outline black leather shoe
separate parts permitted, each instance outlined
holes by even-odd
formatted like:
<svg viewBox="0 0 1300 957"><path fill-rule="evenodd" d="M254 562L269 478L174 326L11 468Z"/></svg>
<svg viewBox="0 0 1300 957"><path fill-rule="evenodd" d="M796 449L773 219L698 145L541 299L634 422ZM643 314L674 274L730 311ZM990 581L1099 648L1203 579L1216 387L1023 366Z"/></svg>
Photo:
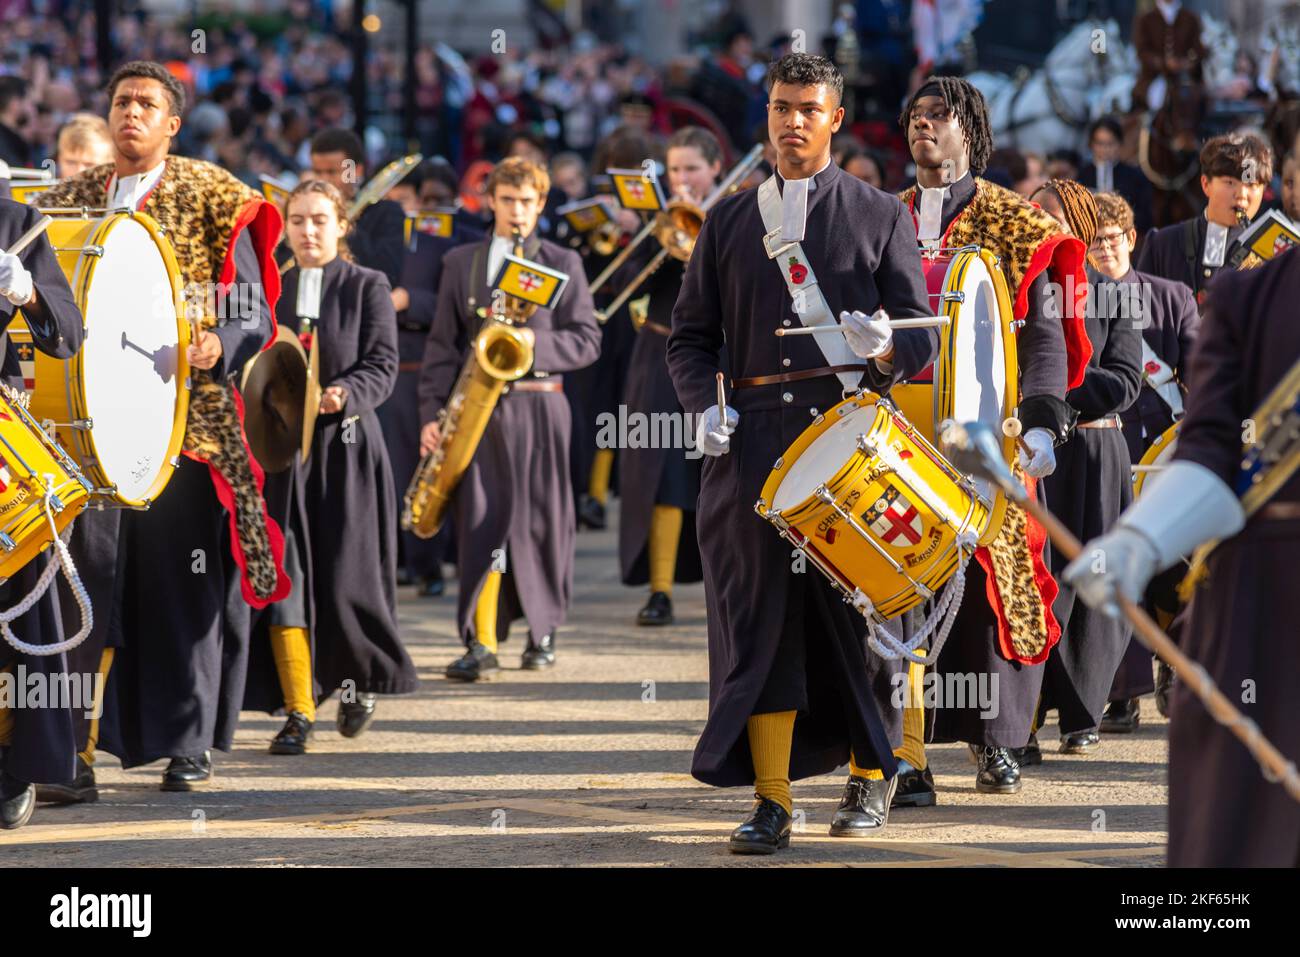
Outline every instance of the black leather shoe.
<svg viewBox="0 0 1300 957"><path fill-rule="evenodd" d="M674 621L671 597L665 592L653 592L645 605L638 613L636 623L640 626L660 626L671 625Z"/></svg>
<svg viewBox="0 0 1300 957"><path fill-rule="evenodd" d="M445 593L445 580L441 577L431 577L422 579L417 592L419 597L433 598L440 597Z"/></svg>
<svg viewBox="0 0 1300 957"><path fill-rule="evenodd" d="M190 791L206 787L211 781L213 772L209 750L198 756L188 757L173 757L165 773L159 789L171 792Z"/></svg>
<svg viewBox="0 0 1300 957"><path fill-rule="evenodd" d="M34 785L15 778L6 772L0 772L0 829L18 829L30 821L36 805L36 789Z"/></svg>
<svg viewBox="0 0 1300 957"><path fill-rule="evenodd" d="M1096 751L1100 744L1100 736L1094 728L1085 731L1075 732L1061 736L1060 752L1064 754L1087 754Z"/></svg>
<svg viewBox="0 0 1300 957"><path fill-rule="evenodd" d="M1173 668L1162 660L1158 663L1156 679L1155 698L1158 712L1165 717L1169 717L1170 711L1170 697L1175 678Z"/></svg>
<svg viewBox="0 0 1300 957"><path fill-rule="evenodd" d="M588 493L583 493L579 498L577 509L577 515L579 527L584 527L595 530L603 530L607 527L606 508Z"/></svg>
<svg viewBox="0 0 1300 957"><path fill-rule="evenodd" d="M1010 749L1012 756L1019 767L1035 766L1043 764L1041 748L1035 733L1031 734L1025 747Z"/></svg>
<svg viewBox="0 0 1300 957"><path fill-rule="evenodd" d="M896 777L897 785L895 793L890 804L890 808L911 807L927 807L936 805L937 801L936 789L930 769L918 770L907 761L900 761Z"/></svg>
<svg viewBox="0 0 1300 957"><path fill-rule="evenodd" d="M1020 769L1009 749L997 747L970 745L971 750L975 754L978 766L976 784L977 791L981 793L994 793L1003 794L1019 792L1021 786Z"/></svg>
<svg viewBox="0 0 1300 957"><path fill-rule="evenodd" d="M792 816L779 804L773 800L755 795L756 803L749 817L732 832L729 845L731 853L772 855L776 850L788 847L792 828Z"/></svg>
<svg viewBox="0 0 1300 957"><path fill-rule="evenodd" d="M403 568L398 569L395 584L400 587L408 586L415 583L415 580L409 571Z"/></svg>
<svg viewBox="0 0 1300 957"><path fill-rule="evenodd" d="M887 824L888 813L898 782L898 774L888 780L862 778L851 775L846 784L842 799L829 828L829 835L835 837L868 837L882 830Z"/></svg>
<svg viewBox="0 0 1300 957"><path fill-rule="evenodd" d="M530 633L528 644L521 658L521 667L526 670L541 670L553 666L555 662L554 635L543 635L541 639L534 641Z"/></svg>
<svg viewBox="0 0 1300 957"><path fill-rule="evenodd" d="M348 703L341 703L337 715L337 729L342 736L350 738L359 736L370 724L374 717L377 701L377 695L373 693L358 693L356 702Z"/></svg>
<svg viewBox="0 0 1300 957"><path fill-rule="evenodd" d="M1138 729L1140 722L1140 704L1138 699L1132 698L1109 702L1100 724L1100 731L1107 734L1132 733Z"/></svg>
<svg viewBox="0 0 1300 957"><path fill-rule="evenodd" d="M449 679L468 681L475 681L491 676L500 671L497 656L476 640L471 640L464 655L445 668L445 676Z"/></svg>
<svg viewBox="0 0 1300 957"><path fill-rule="evenodd" d="M296 755L305 753L313 728L313 721L309 720L303 712L295 711L290 713L284 726L274 738L269 747L269 753L281 755Z"/></svg>
<svg viewBox="0 0 1300 957"><path fill-rule="evenodd" d="M98 793L93 769L79 755L76 762L76 776L71 784L37 784L36 789L37 802L59 804L92 803L97 801Z"/></svg>

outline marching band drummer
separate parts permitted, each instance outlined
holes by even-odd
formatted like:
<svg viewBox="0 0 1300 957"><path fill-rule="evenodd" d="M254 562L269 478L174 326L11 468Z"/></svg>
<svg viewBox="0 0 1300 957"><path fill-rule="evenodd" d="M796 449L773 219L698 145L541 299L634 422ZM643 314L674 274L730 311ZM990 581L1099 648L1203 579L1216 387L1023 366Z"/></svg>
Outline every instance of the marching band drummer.
<svg viewBox="0 0 1300 957"><path fill-rule="evenodd" d="M898 709L890 707L890 676L882 669L874 684L867 675L864 619L815 570L797 570L789 545L753 509L773 465L814 420L856 387L881 392L928 365L938 353L934 329L892 330L879 308L898 318L930 315L914 227L898 200L842 172L830 157L830 139L843 122L843 76L825 57L793 52L768 70L768 132L778 152L777 170L761 187L724 198L710 209L695 244L673 314L666 361L682 406L701 417L695 445L705 454L697 514L706 590L710 677L709 716L691 763L694 778L719 787L750 785L756 791L752 812L730 837L734 853L769 854L789 845L792 816L791 780L829 772L849 762L852 776L831 827L832 836L857 836L880 824L866 806L872 787L861 769L879 767L893 781L892 743L901 738ZM801 309L828 323L837 315L848 328L842 335L777 337L774 331L802 322ZM724 342L734 380L726 411L717 408L716 382Z"/></svg>
<svg viewBox="0 0 1300 957"><path fill-rule="evenodd" d="M981 93L964 78L934 76L924 82L900 116L917 169L917 185L901 194L916 221L921 244L948 249L977 244L995 253L1006 278L1016 320L1025 320L1016 337L1019 372L1019 417L1024 429L1019 464L1029 478L1040 480L1055 470L1054 446L1066 440L1075 413L1064 400L1067 389L1080 385L1091 351L1084 323L1084 244L1064 233L1051 215L981 177L993 145L987 108ZM934 738L967 742L977 762L976 789L983 793L1010 793L1020 790L1020 769L1011 750L1026 745L1038 704L1044 660L1060 630L1050 608L1057 587L1044 558L1042 539L1013 513L1004 523L997 538L968 564L965 596L935 667L935 674L990 675L998 690L998 714L985 719L983 707L976 702L949 702L934 711ZM904 722L907 738L899 755L907 762L898 791L934 803L932 779L926 774L921 709L908 707ZM1065 289L1078 297L1071 303L1062 302Z"/></svg>
<svg viewBox="0 0 1300 957"><path fill-rule="evenodd" d="M702 574L695 525L700 466L698 458L687 458L686 450L655 441L621 449L620 479L619 552L624 585L650 584L650 596L636 617L639 626L659 626L673 623L672 583L700 581ZM631 301L644 298L647 315L633 346L623 397L629 413L644 415L650 422L664 414L683 416L666 362L667 337L671 331L672 312L680 289L685 264L669 255ZM714 135L701 127L689 126L675 132L667 144L667 165L670 191L699 205L713 192L721 169L722 148ZM651 243L649 253L656 254L660 246Z"/></svg>
<svg viewBox="0 0 1300 957"><path fill-rule="evenodd" d="M290 596L263 612L270 639L255 631L245 707L272 711L284 706L287 722L271 744L271 753L302 754L314 725L316 703L343 688L336 726L345 738L360 735L373 719L378 694L408 694L419 685L414 666L398 635L396 604L397 516L393 478L376 411L391 392L397 375L397 327L386 276L349 261L341 243L349 225L343 197L331 184L309 180L299 184L286 200L286 238L296 262L286 274L276 320L299 334L310 353L311 337L316 335L323 392L308 462L296 458L288 470L268 476L266 498L285 531L286 567L294 582ZM275 673L279 687L267 678Z"/></svg>
<svg viewBox="0 0 1300 957"><path fill-rule="evenodd" d="M0 828L18 828L29 821L37 801L34 783L67 785L73 782L79 741L75 731L77 716L90 709L87 702L73 702L81 707L69 708L0 706ZM47 237L43 235L17 255L0 251L0 329L6 328L20 307L31 331L33 344L46 354L65 360L76 354L83 337L83 319ZM29 644L56 644L65 638L58 593L51 589L26 613L11 624L16 637ZM58 675L71 672L65 655L35 656L20 652L0 639L0 678L14 680L20 665L29 676L42 674L54 685ZM0 198L0 250L7 250L41 218L37 210ZM0 608L9 609L30 592L48 562L54 560L52 548L44 558L29 562L0 587ZM3 377L7 384L21 391L24 384L14 345L6 337ZM79 627L75 604L70 617L73 632Z"/></svg>
<svg viewBox="0 0 1300 957"><path fill-rule="evenodd" d="M1088 339L1094 349L1081 384L1066 393L1066 400L1077 415L1067 439L1057 450L1057 468L1043 481L1052 510L1081 541L1108 530L1132 499L1130 456L1121 428L1120 413L1135 402L1141 387L1142 317L1131 312L1121 290L1089 267L1090 299L1085 317ZM1061 753L1090 753L1100 742L1098 730L1114 676L1131 638L1127 623L1101 614L1077 601L1073 588L1062 584L1052 607L1061 629L1061 638L1051 649L1045 667L1037 726L1051 707L1058 711ZM1051 179L1031 197L1058 220L1063 229L1091 248L1097 231L1098 206L1086 188L1073 180ZM1026 757L1016 759L1021 766L1041 758L1035 733L1030 735ZM1053 567L1062 568L1066 561L1053 548Z"/></svg>
<svg viewBox="0 0 1300 957"><path fill-rule="evenodd" d="M1079 557L1064 570L1063 578L1092 607L1105 606L1117 593L1139 602L1153 573L1172 566L1204 542L1222 540L1206 563L1207 579L1197 588L1179 639L1180 648L1205 668L1215 683L1289 760L1300 756L1300 724L1294 719L1300 694L1300 642L1295 641L1297 612L1296 569L1300 564L1300 474L1294 473L1248 518L1236 491L1243 459L1243 422L1253 425L1258 442L1278 435L1253 419L1263 399L1300 364L1300 325L1279 318L1292 316L1300 296L1300 255L1292 249L1253 270L1229 273L1213 280L1189 369L1187 410L1170 468L1152 477L1112 531L1084 545ZM1295 867L1300 860L1300 806L1282 786L1266 779L1247 749L1179 681L1173 689L1169 738L1168 866L1176 867ZM1285 469L1286 456L1271 469Z"/></svg>
<svg viewBox="0 0 1300 957"><path fill-rule="evenodd" d="M473 681L498 671L497 642L514 618L526 617L530 636L521 661L525 669L541 669L554 665L554 633L567 616L576 556L576 527L569 463L571 424L563 374L588 366L599 356L600 332L578 254L535 235L537 219L550 187L548 172L527 160L505 159L489 175L487 193L494 215L494 233L483 241L461 246L446 254L436 313L427 342L419 386L422 417L421 454L432 452L439 438L437 416L448 400L474 340L494 302L490 283L512 248L515 232L522 238L523 258L568 274L570 280L553 309L539 308L529 317L523 331L533 339L533 369L499 398L452 503L458 551L459 587L457 621L467 652L445 670L448 678Z"/></svg>
<svg viewBox="0 0 1300 957"><path fill-rule="evenodd" d="M114 163L96 166L59 183L41 196L42 206L140 210L159 222L175 253L191 319L201 327L188 348L192 384L183 452L166 488L148 510L88 510L74 526L73 550L95 607L96 632L75 651L86 660L78 670L108 674L103 718L77 746L82 749L75 791L63 799L94 800L94 739L129 768L170 757L160 788L181 792L206 786L212 778L211 749L230 750L247 673L248 610L285 597L290 584L281 567L283 540L261 497L262 476L244 439L242 413L232 382L245 363L271 340L273 312L281 284L273 256L282 223L278 210L228 172L206 162L168 154L185 108L185 89L162 64L137 60L121 67L107 84ZM158 290L141 290L141 295L157 300Z"/></svg>

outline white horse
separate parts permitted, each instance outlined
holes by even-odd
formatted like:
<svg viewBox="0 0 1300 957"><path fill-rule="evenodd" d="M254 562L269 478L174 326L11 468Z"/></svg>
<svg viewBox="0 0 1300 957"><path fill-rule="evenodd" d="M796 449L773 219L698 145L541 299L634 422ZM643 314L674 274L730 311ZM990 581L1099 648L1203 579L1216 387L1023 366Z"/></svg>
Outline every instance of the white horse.
<svg viewBox="0 0 1300 957"><path fill-rule="evenodd" d="M1116 101L1126 87L1130 91L1136 71L1136 58L1133 50L1121 41L1118 26L1114 19L1103 21L1086 21L1075 26L1049 53L1042 68L1031 72L1023 69L1015 77L985 72L972 73L968 78L982 92L989 104L990 120L997 146L1044 153L1059 148L1082 148L1086 125Z"/></svg>

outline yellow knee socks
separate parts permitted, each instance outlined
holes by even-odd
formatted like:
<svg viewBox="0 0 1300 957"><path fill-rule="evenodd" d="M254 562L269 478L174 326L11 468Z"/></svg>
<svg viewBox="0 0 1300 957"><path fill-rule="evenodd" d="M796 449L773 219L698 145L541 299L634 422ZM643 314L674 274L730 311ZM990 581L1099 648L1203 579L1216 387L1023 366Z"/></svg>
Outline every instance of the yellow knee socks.
<svg viewBox="0 0 1300 957"><path fill-rule="evenodd" d="M790 786L789 767L796 711L786 711L752 715L747 722L747 731L755 774L755 791L759 796L773 800L782 806L788 813L792 813L792 800Z"/></svg>
<svg viewBox="0 0 1300 957"><path fill-rule="evenodd" d="M14 718L11 709L4 707L0 707L0 746L7 746L11 744L12 740L14 725ZM0 674L12 674L13 665L0 669Z"/></svg>
<svg viewBox="0 0 1300 957"><path fill-rule="evenodd" d="M677 554L683 521L683 510L674 506L656 505L653 510L651 521L648 547L650 591L671 594L676 565Z"/></svg>
<svg viewBox="0 0 1300 957"><path fill-rule="evenodd" d="M924 709L922 684L925 667L912 661L908 670L908 693L904 702L903 719L903 744L893 752L896 758L906 761L918 770L925 770L928 764L924 746ZM850 775L882 781L884 774L880 769L861 769L850 755Z"/></svg>
<svg viewBox="0 0 1300 957"><path fill-rule="evenodd" d="M315 721L315 704L312 689L312 668L308 630L300 627L271 626L271 644L284 699L286 712L300 711L310 720Z"/></svg>
<svg viewBox="0 0 1300 957"><path fill-rule="evenodd" d="M607 502L614 457L614 449L598 449L595 454L589 478L588 494L603 506Z"/></svg>
<svg viewBox="0 0 1300 957"><path fill-rule="evenodd" d="M98 738L100 720L99 715L102 710L104 693L108 676L114 657L115 648L103 648L98 669L99 678L93 705L93 712L95 716L91 718L84 750L78 754L87 766L93 766Z"/></svg>
<svg viewBox="0 0 1300 957"><path fill-rule="evenodd" d="M476 639L490 652L495 654L497 650L497 613L502 573L497 571L492 571L487 575L477 600L474 613L474 629Z"/></svg>

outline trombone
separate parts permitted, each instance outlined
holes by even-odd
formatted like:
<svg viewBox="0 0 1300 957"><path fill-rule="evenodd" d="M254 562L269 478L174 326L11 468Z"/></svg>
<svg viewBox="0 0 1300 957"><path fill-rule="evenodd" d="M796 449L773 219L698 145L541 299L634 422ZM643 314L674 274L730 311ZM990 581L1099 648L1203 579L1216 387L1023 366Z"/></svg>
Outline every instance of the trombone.
<svg viewBox="0 0 1300 957"><path fill-rule="evenodd" d="M648 235L653 234L663 247L605 309L595 311L596 318L602 325L622 306L635 290L671 256L682 262L688 262L693 252L695 242L708 211L720 200L739 188L739 184L757 165L763 154L763 144L757 144L744 156L702 204L696 205L688 200L676 199L669 202L664 210L657 213L622 253L593 284L593 290L623 261L634 247Z"/></svg>

